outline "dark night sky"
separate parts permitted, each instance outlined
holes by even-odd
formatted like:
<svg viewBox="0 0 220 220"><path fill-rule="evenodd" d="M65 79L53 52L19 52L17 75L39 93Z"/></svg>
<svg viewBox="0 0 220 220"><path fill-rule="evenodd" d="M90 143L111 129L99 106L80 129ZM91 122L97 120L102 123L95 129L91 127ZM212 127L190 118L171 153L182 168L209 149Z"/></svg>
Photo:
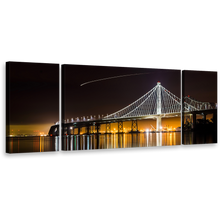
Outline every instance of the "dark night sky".
<svg viewBox="0 0 220 220"><path fill-rule="evenodd" d="M63 80L62 84L63 92L64 114L64 118L74 118L83 116L98 115L102 115L110 114L123 108L139 98L155 86L158 80L166 88L179 97L180 97L180 70L170 70L137 68L111 67L71 65L62 65L63 70L62 74ZM9 72L9 79L8 83L9 87L10 108L8 112L10 116L10 124L17 125L27 125L52 123L59 120L59 64L53 64L25 63L19 62L8 62ZM183 71L183 83L184 95L190 95L198 100L213 102L217 102L217 72L193 71ZM93 80L109 77L130 74L136 74L139 73L146 73L146 74L107 80L93 83L81 87L80 84Z"/></svg>

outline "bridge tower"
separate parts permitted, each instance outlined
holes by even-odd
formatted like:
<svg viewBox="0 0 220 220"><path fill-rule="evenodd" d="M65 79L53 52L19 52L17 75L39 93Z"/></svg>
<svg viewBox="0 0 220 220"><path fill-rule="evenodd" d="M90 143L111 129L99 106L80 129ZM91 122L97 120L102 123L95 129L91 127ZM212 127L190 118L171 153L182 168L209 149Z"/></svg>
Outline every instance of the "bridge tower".
<svg viewBox="0 0 220 220"><path fill-rule="evenodd" d="M157 114L160 115L161 115L161 83L159 82L157 82ZM157 131L161 131L161 116L157 116L156 119L157 120L156 125L156 129Z"/></svg>
<svg viewBox="0 0 220 220"><path fill-rule="evenodd" d="M157 82L157 114L161 114L161 83L159 82Z"/></svg>

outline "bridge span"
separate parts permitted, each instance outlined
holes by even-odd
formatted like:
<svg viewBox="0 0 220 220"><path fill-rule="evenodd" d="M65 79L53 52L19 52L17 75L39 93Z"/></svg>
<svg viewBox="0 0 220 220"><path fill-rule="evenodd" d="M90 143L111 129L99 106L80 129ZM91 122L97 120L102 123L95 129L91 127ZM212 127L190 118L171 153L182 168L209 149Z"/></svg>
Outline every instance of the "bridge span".
<svg viewBox="0 0 220 220"><path fill-rule="evenodd" d="M62 134L67 135L74 134L75 129L77 130L77 134L80 134L82 128L86 128L86 134L94 133L100 133L100 129L101 125L105 124L106 126L105 133L111 133L111 123L118 123L118 133L123 133L123 123L129 121L131 122L131 133L139 133L138 126L138 120L152 119L156 120L156 132L161 132L162 119L165 118L177 117L181 117L181 111L188 113L192 112L208 110L213 109L210 103L206 102L200 102L193 99L189 97L185 97L182 104L181 99L173 94L168 90L162 86L160 82L157 82L157 85L137 100L130 104L120 110L108 115L96 118L92 117L88 118L85 117L68 120L63 121L62 126ZM59 124L55 124L57 125L52 126L48 134L52 136L58 134ZM94 126L96 128L93 130ZM183 105L183 109L181 108Z"/></svg>

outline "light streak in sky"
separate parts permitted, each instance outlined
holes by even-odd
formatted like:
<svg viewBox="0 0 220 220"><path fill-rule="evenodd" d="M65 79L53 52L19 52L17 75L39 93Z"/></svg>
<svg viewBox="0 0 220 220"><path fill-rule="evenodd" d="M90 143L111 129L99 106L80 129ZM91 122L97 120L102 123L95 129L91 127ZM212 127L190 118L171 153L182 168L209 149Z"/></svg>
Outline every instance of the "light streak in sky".
<svg viewBox="0 0 220 220"><path fill-rule="evenodd" d="M126 77L138 75L150 74L148 73L137 73L135 74L130 74L126 75L116 76L104 78L94 80L86 82L80 85L80 86L84 86L84 85L96 82L108 80L118 78Z"/></svg>

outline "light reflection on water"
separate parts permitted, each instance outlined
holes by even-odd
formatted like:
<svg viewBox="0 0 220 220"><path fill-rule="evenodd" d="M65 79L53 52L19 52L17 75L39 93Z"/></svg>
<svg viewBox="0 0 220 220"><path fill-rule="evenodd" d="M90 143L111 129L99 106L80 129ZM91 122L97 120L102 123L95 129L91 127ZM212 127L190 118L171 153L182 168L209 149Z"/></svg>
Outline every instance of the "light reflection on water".
<svg viewBox="0 0 220 220"><path fill-rule="evenodd" d="M9 143L8 148L6 152L11 154L16 153L24 153L47 152L74 151L85 150L107 149L130 148L148 147L169 146L177 146L181 145L181 132L169 132L167 133L149 133L127 134L112 134L90 135L69 135L65 136L63 140L64 144L63 149L60 149L60 136L52 137L16 137L6 138ZM209 144L213 144L213 137L210 135L203 135L197 136L192 132L185 132L184 144L187 145L203 144L205 143Z"/></svg>

